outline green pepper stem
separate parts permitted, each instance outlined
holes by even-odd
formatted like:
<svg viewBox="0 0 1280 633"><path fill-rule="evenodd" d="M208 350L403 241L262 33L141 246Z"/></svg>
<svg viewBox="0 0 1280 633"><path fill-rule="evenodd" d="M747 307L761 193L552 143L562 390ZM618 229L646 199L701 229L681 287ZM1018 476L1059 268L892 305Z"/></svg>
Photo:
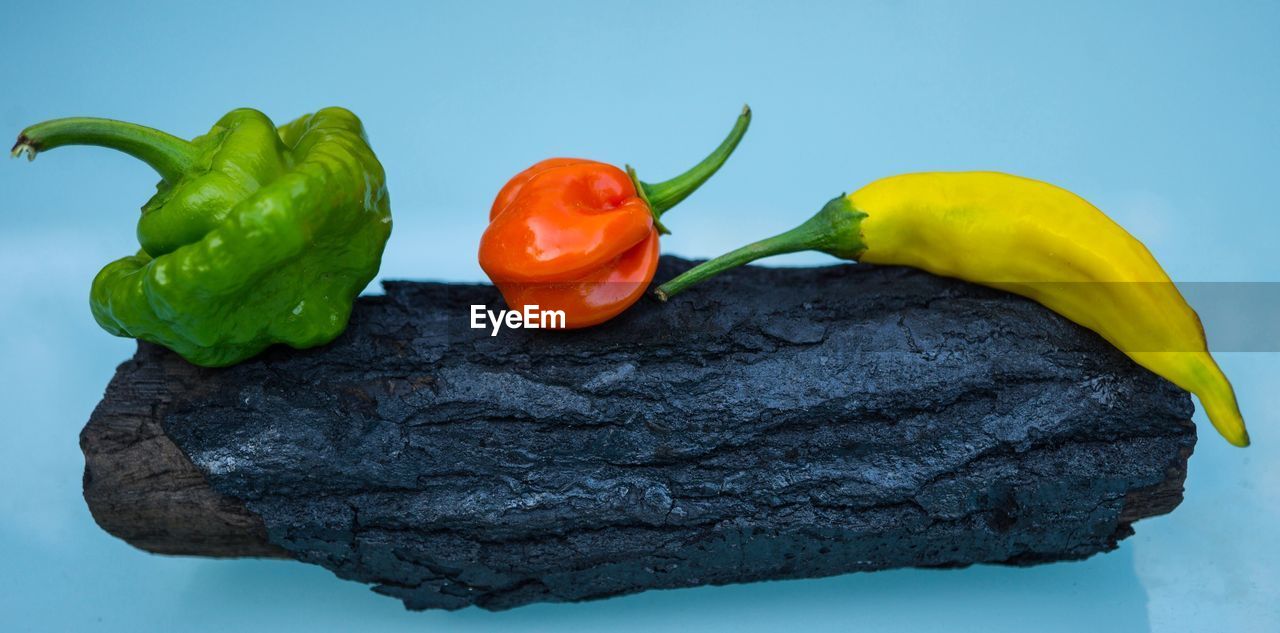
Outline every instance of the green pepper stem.
<svg viewBox="0 0 1280 633"><path fill-rule="evenodd" d="M802 224L781 234L755 242L698 265L660 286L654 293L660 300L665 301L691 286L727 270L770 256L803 251L816 250L847 259L855 259L865 251L860 229L861 221L868 215L854 208L847 196L842 195L827 203L819 212Z"/></svg>
<svg viewBox="0 0 1280 633"><path fill-rule="evenodd" d="M745 106L728 135L716 149L700 162L685 172L669 180L654 184L644 183L636 180L638 190L649 203L656 219L690 195L711 177L723 165L742 139L750 123L752 114L750 108Z"/></svg>
<svg viewBox="0 0 1280 633"><path fill-rule="evenodd" d="M93 145L118 150L147 163L166 181L174 182L190 170L197 157L197 150L190 142L158 130L140 125L107 119L79 117L50 120L31 126L22 131L11 151L14 158L25 153L31 161L40 152L66 145Z"/></svg>

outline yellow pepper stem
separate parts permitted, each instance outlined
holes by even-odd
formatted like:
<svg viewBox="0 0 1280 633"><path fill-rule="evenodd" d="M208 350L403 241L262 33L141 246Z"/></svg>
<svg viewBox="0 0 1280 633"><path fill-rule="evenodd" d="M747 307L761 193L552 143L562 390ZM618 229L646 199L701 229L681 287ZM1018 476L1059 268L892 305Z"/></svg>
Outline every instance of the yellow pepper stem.
<svg viewBox="0 0 1280 633"><path fill-rule="evenodd" d="M811 250L821 251L844 259L855 259L865 250L860 231L860 222L867 215L854 208L848 197L842 194L829 202L818 213L802 224L786 232L745 246L703 263L661 285L654 293L660 300L665 301L691 286L722 272L768 256Z"/></svg>

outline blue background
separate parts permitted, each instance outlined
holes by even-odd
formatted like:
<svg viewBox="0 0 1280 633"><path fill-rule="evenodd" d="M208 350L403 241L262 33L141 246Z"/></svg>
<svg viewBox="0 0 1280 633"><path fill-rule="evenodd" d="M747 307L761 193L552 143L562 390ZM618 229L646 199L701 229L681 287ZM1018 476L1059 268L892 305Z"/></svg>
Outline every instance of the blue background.
<svg viewBox="0 0 1280 633"><path fill-rule="evenodd" d="M47 117L89 115L128 119L193 137L233 107L253 106L282 121L324 105L343 105L360 114L387 169L396 225L382 270L383 278L480 280L473 253L493 194L509 175L549 154L633 163L649 180L660 180L690 165L720 140L744 100L757 112L753 128L725 170L668 217L667 253L705 257L793 225L835 194L880 176L913 170L994 168L1052 181L1086 196L1142 239L1178 281L1278 281L1276 184L1280 173L1280 5L1274 3L986 3L971 2L753 3L331 3L215 2L177 4L6 2L0 9L0 131L10 134ZM507 612L407 613L397 602L298 562L169 558L142 553L98 530L82 502L77 434L132 342L107 336L93 322L86 305L90 281L102 264L135 249L134 217L158 178L139 162L104 150L68 148L25 162L0 162L0 425L0 630L166 630L652 631L657 630L1280 631L1280 430L1280 366L1274 353L1229 353L1219 358L1236 383L1256 446L1232 450L1203 423L1183 505L1170 516L1144 521L1118 551L1082 562L1023 569L906 570L824 579L657 592L581 605L540 605ZM774 261L788 265L831 261L807 254Z"/></svg>

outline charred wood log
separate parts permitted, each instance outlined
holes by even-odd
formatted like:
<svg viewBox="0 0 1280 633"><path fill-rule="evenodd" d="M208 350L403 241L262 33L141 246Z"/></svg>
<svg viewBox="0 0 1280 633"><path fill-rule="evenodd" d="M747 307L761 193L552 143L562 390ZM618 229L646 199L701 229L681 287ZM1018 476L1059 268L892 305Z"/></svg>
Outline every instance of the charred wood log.
<svg viewBox="0 0 1280 633"><path fill-rule="evenodd" d="M324 566L341 577L366 583L414 608L508 608L538 601L579 601L652 589L806 577L908 566L962 566L978 563L1028 564L1081 558L1112 549L1138 519L1168 512L1178 504L1194 436L1188 395L1131 362L1097 336L1022 298L908 269L845 265L812 269L743 268L717 278L663 306L648 299L607 325L574 332L470 329L470 305L502 303L491 286L393 282L384 295L360 299L347 332L330 346L304 351L278 349L231 369L197 369L164 349L145 344L119 370L82 435L86 500L102 528L143 549L166 554L287 557ZM667 279L690 264L668 257L658 276Z"/></svg>

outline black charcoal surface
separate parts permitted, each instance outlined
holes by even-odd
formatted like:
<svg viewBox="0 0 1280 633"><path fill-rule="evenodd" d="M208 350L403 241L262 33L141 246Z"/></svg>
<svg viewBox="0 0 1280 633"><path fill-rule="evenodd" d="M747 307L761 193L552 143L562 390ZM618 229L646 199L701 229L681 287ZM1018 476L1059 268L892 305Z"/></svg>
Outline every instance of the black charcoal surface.
<svg viewBox="0 0 1280 633"><path fill-rule="evenodd" d="M819 576L900 567L953 567L981 563L1027 564L1082 558L1114 548L1137 518L1168 512L1178 504L1195 433L1188 394L1139 367L1095 335L1024 298L903 268L841 265L821 268L734 270L664 304L649 298L608 324L582 331L470 330L470 305L502 306L492 286L388 282L385 296L360 298L347 333L330 346L304 351L273 349L260 358L229 369L196 369L166 350L146 344L120 370L85 432L86 497L103 527L149 550L191 554L287 556L326 567L342 578L364 582L416 609L509 608L535 602L595 599L653 589ZM664 257L658 279L668 278L692 264ZM186 478L179 498L164 488L175 472ZM151 484L140 473L163 465Z"/></svg>

